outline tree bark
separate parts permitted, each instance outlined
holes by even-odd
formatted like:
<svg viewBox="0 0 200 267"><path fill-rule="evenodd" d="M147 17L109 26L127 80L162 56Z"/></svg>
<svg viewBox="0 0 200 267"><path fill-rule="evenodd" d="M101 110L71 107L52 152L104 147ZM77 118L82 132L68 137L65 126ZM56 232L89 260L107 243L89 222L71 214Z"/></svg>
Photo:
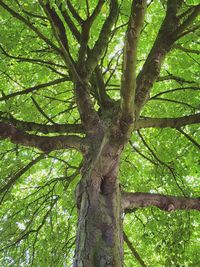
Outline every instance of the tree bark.
<svg viewBox="0 0 200 267"><path fill-rule="evenodd" d="M77 204L79 211L78 227L76 245L74 267L123 267L123 234L121 216L121 195L117 177L119 162L119 156L117 152L113 153L113 149L106 146L102 149L101 149L97 156L92 158L97 158L89 163L86 163L82 170L82 179L76 191Z"/></svg>
<svg viewBox="0 0 200 267"><path fill-rule="evenodd" d="M166 211L173 211L178 209L181 210L188 210L192 209L200 211L200 198L193 198L181 197L165 195L157 194L145 193L139 192L135 193L127 192L123 192L122 197L122 205L125 212L128 212L134 209L152 206L158 207L160 209Z"/></svg>

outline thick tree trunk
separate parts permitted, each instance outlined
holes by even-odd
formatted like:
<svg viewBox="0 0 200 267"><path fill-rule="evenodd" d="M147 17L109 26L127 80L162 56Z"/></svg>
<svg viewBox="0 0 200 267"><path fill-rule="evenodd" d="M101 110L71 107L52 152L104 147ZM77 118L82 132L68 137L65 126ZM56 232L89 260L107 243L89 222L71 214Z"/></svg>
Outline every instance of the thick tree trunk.
<svg viewBox="0 0 200 267"><path fill-rule="evenodd" d="M123 237L121 217L121 195L117 177L118 173L119 155L115 153L109 153L113 149L106 148L106 153L102 153L103 157L98 155L95 160L92 160L90 164L85 168L81 182L77 191L77 200L79 211L78 227L76 245L76 254L75 256L74 267L122 267L123 263Z"/></svg>

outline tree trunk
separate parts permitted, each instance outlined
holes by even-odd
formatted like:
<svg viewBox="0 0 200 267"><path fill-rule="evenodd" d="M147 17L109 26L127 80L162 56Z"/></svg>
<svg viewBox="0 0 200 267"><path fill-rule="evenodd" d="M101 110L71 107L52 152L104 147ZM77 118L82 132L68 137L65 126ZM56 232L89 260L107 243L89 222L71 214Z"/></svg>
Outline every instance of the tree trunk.
<svg viewBox="0 0 200 267"><path fill-rule="evenodd" d="M101 152L95 159L90 161L93 163L86 164L87 166L83 172L83 176L77 192L77 200L79 211L78 227L76 245L76 252L74 264L74 267L123 267L123 237L121 215L121 194L117 178L119 162L119 153L113 153L113 149L105 146Z"/></svg>

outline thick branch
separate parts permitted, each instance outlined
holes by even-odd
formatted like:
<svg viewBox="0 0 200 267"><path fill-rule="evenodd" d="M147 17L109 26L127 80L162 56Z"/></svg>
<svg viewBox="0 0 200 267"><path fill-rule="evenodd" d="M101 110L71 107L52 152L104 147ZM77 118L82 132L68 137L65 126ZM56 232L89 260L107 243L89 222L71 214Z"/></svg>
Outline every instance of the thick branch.
<svg viewBox="0 0 200 267"><path fill-rule="evenodd" d="M81 81L81 83L77 83L74 90L75 92L76 101L78 108L82 124L83 124L84 128L88 134L90 134L88 133L94 134L94 132L98 132L100 129L101 128L100 123L100 119L98 114L95 109L89 94L90 90L89 86L86 82L84 85Z"/></svg>
<svg viewBox="0 0 200 267"><path fill-rule="evenodd" d="M179 23L179 19L177 15L178 10L180 6L179 1L175 0L168 0L167 7L167 11L166 16L162 24L154 44L142 69L137 78L136 102L137 110L137 114L138 116L142 107L148 98L151 89L155 81L158 77L160 71L161 65L165 58L167 54L173 46L174 42L181 37L181 33L192 23L199 13L200 7L199 5L195 7L193 11L182 24Z"/></svg>
<svg viewBox="0 0 200 267"><path fill-rule="evenodd" d="M80 37L80 45L78 61L78 67L81 68L85 67L85 60L87 55L87 51L90 51L88 45L90 30L94 21L100 12L105 0L99 0L97 5L94 10L91 16L88 17L81 25L82 31ZM84 71L86 71L85 69Z"/></svg>
<svg viewBox="0 0 200 267"><path fill-rule="evenodd" d="M95 76L93 76L95 82L98 89L96 90L98 91L97 94L98 95L97 99L99 103L99 104L102 108L106 108L111 106L111 104L113 101L110 97L106 92L106 87L105 85L103 76L101 68L98 65L95 70Z"/></svg>
<svg viewBox="0 0 200 267"><path fill-rule="evenodd" d="M66 0L67 4L68 7L70 11L73 16L81 26L82 22L83 24L83 19L81 18L76 10L72 4L70 0Z"/></svg>
<svg viewBox="0 0 200 267"><path fill-rule="evenodd" d="M62 6L60 9L63 17L64 18L66 23L67 23L69 29L78 42L80 42L80 33L77 28L76 26L70 17L66 9L63 10Z"/></svg>
<svg viewBox="0 0 200 267"><path fill-rule="evenodd" d="M96 112L93 107L93 104L90 98L89 93L89 87L85 79L85 75L82 75L82 69L81 65L78 72L76 66L71 57L67 48L67 39L66 35L65 28L60 18L56 12L55 8L50 5L48 0L45 5L41 0L40 2L42 6L49 17L58 42L59 43L67 66L74 80L75 84L75 92L76 100L81 119L85 128L89 131L93 132L93 129L96 128L96 124L98 124L99 120L98 116Z"/></svg>
<svg viewBox="0 0 200 267"><path fill-rule="evenodd" d="M14 127L13 125L4 123L0 123L0 139L5 139L9 138L10 139L12 143L19 144L26 146L35 147L47 153L52 152L50 151L57 150L67 148L73 148L83 152L87 149L87 145L85 139L78 136L73 135L65 136L50 136L52 137L34 135L32 134L28 134Z"/></svg>
<svg viewBox="0 0 200 267"><path fill-rule="evenodd" d="M136 86L136 71L137 51L137 47L140 34L143 24L144 20L144 16L147 4L145 0L134 0L132 4L131 13L126 34L125 41L124 49L123 64L122 82L121 87L121 101L122 119L127 118L128 120L132 120L133 114L134 102Z"/></svg>
<svg viewBox="0 0 200 267"><path fill-rule="evenodd" d="M106 19L100 32L99 37L94 46L88 53L87 63L86 61L86 63L88 72L91 74L96 67L105 49L108 44L109 39L111 35L112 29L113 26L117 19L118 13L119 12L118 1L116 0L111 0L110 7L110 11L109 15Z"/></svg>
<svg viewBox="0 0 200 267"><path fill-rule="evenodd" d="M154 83L158 78L161 66L167 54L170 50L176 40L177 34L176 30L178 29L179 22L177 17L177 13L179 9L180 5L180 1L176 0L168 0L167 5L167 10L165 18L162 24L156 39L152 48L137 78L137 85L135 102L137 110L136 111L136 115L138 116L142 107L148 98L151 89Z"/></svg>
<svg viewBox="0 0 200 267"><path fill-rule="evenodd" d="M196 114L182 117L172 118L149 118L139 119L135 127L135 129L148 128L154 127L163 128L168 128L166 127L175 128L179 128L183 126L200 123L200 113L198 113Z"/></svg>
<svg viewBox="0 0 200 267"><path fill-rule="evenodd" d="M51 6L48 0L46 4L43 3L43 1L40 1L40 3L44 10L48 16L50 20L55 36L61 48L63 58L75 82L76 81L80 81L80 78L77 72L76 67L71 56L69 52L68 46L68 42L66 34L65 28L62 21L58 15L54 7L51 7Z"/></svg>
<svg viewBox="0 0 200 267"><path fill-rule="evenodd" d="M136 193L132 193L124 192L122 195L122 206L124 210L129 209L140 208L152 206L155 206L162 210L166 211L183 210L188 210L192 209L199 210L200 212L200 198L192 198L180 197L164 195L159 194L141 193L140 192Z"/></svg>
<svg viewBox="0 0 200 267"><path fill-rule="evenodd" d="M99 14L101 10L103 5L106 1L104 0L99 0L91 15L91 16L88 17L87 20L91 25Z"/></svg>
<svg viewBox="0 0 200 267"><path fill-rule="evenodd" d="M17 129L25 131L34 131L39 132L44 134L53 133L85 133L81 124L59 124L49 125L41 124L33 122L28 122L16 119L13 117L9 115L9 117L3 117L0 111L0 121L5 123L9 123L16 127Z"/></svg>

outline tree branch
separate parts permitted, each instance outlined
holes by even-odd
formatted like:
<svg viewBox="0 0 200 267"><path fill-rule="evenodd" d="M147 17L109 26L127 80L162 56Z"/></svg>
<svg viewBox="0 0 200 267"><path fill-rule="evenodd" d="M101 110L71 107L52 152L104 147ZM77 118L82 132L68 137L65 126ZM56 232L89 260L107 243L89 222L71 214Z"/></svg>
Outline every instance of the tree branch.
<svg viewBox="0 0 200 267"><path fill-rule="evenodd" d="M180 128L176 129L182 134L192 143L194 144L192 145L195 145L199 150L200 148L200 144L198 143L189 135Z"/></svg>
<svg viewBox="0 0 200 267"><path fill-rule="evenodd" d="M172 99L168 98L154 97L156 98L151 98L148 100L167 102L174 103L176 104L185 106L189 108L194 111L194 110L198 110L198 107L196 107L192 105L182 101Z"/></svg>
<svg viewBox="0 0 200 267"><path fill-rule="evenodd" d="M166 15L160 28L159 32L152 48L137 78L136 99L135 97L136 110L136 114L138 117L144 103L148 100L148 96L152 87L154 83L157 79L160 72L161 66L167 54L170 50L177 39L177 35L182 32L183 28L186 28L180 26L179 19L177 16L177 14L181 4L184 1L172 0L167 0L167 10ZM190 19L190 24L192 21ZM189 26L189 21L188 24Z"/></svg>
<svg viewBox="0 0 200 267"><path fill-rule="evenodd" d="M5 114L0 112L0 122L5 122L3 123L11 124L15 127L20 130L27 131L34 131L39 132L44 134L53 133L85 133L81 124L59 124L49 125L41 124L33 122L29 122L21 120L16 119L12 116L10 114L6 117L2 115Z"/></svg>
<svg viewBox="0 0 200 267"><path fill-rule="evenodd" d="M123 192L122 195L122 206L124 210L129 209L138 208L142 208L151 206L155 206L162 210L166 211L183 210L188 210L192 209L200 211L200 198L192 198L180 197L165 195L158 194L144 193L139 192L135 193Z"/></svg>
<svg viewBox="0 0 200 267"><path fill-rule="evenodd" d="M183 22L177 29L174 34L177 36L177 40L179 38L179 34L180 36L186 28L187 30L188 25L189 27L190 25L196 18L199 15L200 11L200 4L196 6L195 6L193 10L190 15L188 15L186 19Z"/></svg>
<svg viewBox="0 0 200 267"><path fill-rule="evenodd" d="M77 21L80 25L83 23L83 19L80 17L78 13L75 9L70 0L67 0L67 5L72 15Z"/></svg>
<svg viewBox="0 0 200 267"><path fill-rule="evenodd" d="M147 266L140 256L136 250L133 246L129 239L128 238L128 237L125 232L123 232L123 236L124 240L132 253L135 258L140 264L142 267L147 267Z"/></svg>
<svg viewBox="0 0 200 267"><path fill-rule="evenodd" d="M200 25L197 25L189 28L188 29L188 30L183 31L180 35L179 33L179 37L178 35L177 40L187 35L188 34L193 33L198 30Z"/></svg>
<svg viewBox="0 0 200 267"><path fill-rule="evenodd" d="M128 120L128 122L133 120L133 116L134 102L136 86L136 71L137 51L137 47L140 34L143 25L145 12L147 4L146 0L134 0L132 4L130 17L129 21L126 35L125 40L123 60L123 70L121 88L121 104L122 120Z"/></svg>
<svg viewBox="0 0 200 267"><path fill-rule="evenodd" d="M114 101L106 92L106 88L103 77L102 71L100 67L98 65L95 70L94 82L95 82L98 89L97 90L98 99L97 99L99 103L100 107L105 108L110 107L111 105Z"/></svg>
<svg viewBox="0 0 200 267"><path fill-rule="evenodd" d="M49 17L55 36L61 48L62 54L62 56L68 68L68 69L72 76L75 82L76 81L80 81L80 78L77 72L76 67L71 56L69 52L68 46L68 42L66 34L65 28L62 21L56 11L55 8L50 5L49 0L45 5L42 0L40 0L40 3L48 17Z"/></svg>
<svg viewBox="0 0 200 267"><path fill-rule="evenodd" d="M69 29L78 42L80 42L80 33L76 26L70 17L66 9L63 10L62 6L60 9L60 10L64 19L65 19L65 21L67 24Z"/></svg>
<svg viewBox="0 0 200 267"><path fill-rule="evenodd" d="M21 91L15 92L8 95L5 95L0 98L0 102L1 101L7 100L13 97L26 94L31 93L35 91L38 91L40 89L51 86L64 82L69 80L68 77L63 77L65 78L60 78L46 83L37 85L26 89Z"/></svg>
<svg viewBox="0 0 200 267"><path fill-rule="evenodd" d="M196 82L188 80L187 80L181 77L177 76L174 75L169 73L169 74L165 76L161 76L157 78L157 82L160 82L168 80L174 80L181 84L183 83L187 83L191 84Z"/></svg>
<svg viewBox="0 0 200 267"><path fill-rule="evenodd" d="M52 152L50 151L57 150L67 148L73 148L78 150L81 152L85 152L87 149L87 143L85 138L82 138L78 136L73 135L65 136L53 136L49 137L45 136L40 136L31 134L27 134L26 132L19 130L12 125L10 124L4 123L0 123L0 139L3 140L9 138L13 144L20 144L24 146L28 146L37 148L47 153Z"/></svg>
<svg viewBox="0 0 200 267"><path fill-rule="evenodd" d="M27 165L18 171L7 181L5 185L0 188L0 194L1 194L6 191L7 192L20 177L26 172L34 165L42 159L45 158L45 154L40 154L40 155L27 164Z"/></svg>
<svg viewBox="0 0 200 267"><path fill-rule="evenodd" d="M44 111L33 97L31 95L31 98L36 108L43 117L47 119L47 121L53 124L54 126L56 124Z"/></svg>
<svg viewBox="0 0 200 267"><path fill-rule="evenodd" d="M196 54L199 55L200 54L200 50L188 48L181 46L183 45L177 44L173 46L176 50L177 49L184 51L183 52Z"/></svg>
<svg viewBox="0 0 200 267"><path fill-rule="evenodd" d="M1 44L0 47L0 48L3 54L8 57L14 59L15 59L19 62L27 62L34 63L42 65L44 64L45 65L50 65L64 69L67 69L67 67L63 65L49 61L39 59L23 57L19 56L14 56L8 53L2 46ZM68 79L69 80L70 80L69 76Z"/></svg>
<svg viewBox="0 0 200 267"><path fill-rule="evenodd" d="M87 54L88 51L90 51L88 45L90 30L94 21L100 12L105 0L99 0L91 16L89 16L86 20L82 22L81 26L82 30L80 37L80 45L78 61L78 68L83 68L83 66L86 67L85 65L85 61ZM86 70L83 71L87 72Z"/></svg>
<svg viewBox="0 0 200 267"><path fill-rule="evenodd" d="M18 20L22 22L26 25L32 30L33 30L40 39L44 41L47 45L51 47L57 52L60 54L61 52L59 48L54 44L52 43L50 39L49 39L44 35L32 24L25 18L18 13L16 12L8 6L1 0L0 1L0 6L1 6L14 17L18 19Z"/></svg>
<svg viewBox="0 0 200 267"><path fill-rule="evenodd" d="M178 91L187 90L195 90L193 91L198 90L200 90L200 87L188 86L186 87L180 87L167 90L156 94L151 97L150 100L157 98L157 97L162 95L165 94L174 92Z"/></svg>
<svg viewBox="0 0 200 267"><path fill-rule="evenodd" d="M117 19L118 13L119 12L118 1L116 0L111 0L110 7L110 11L109 15L106 19L102 27L99 37L94 46L88 53L88 57L86 62L86 66L89 74L91 74L96 67L108 43L108 41L112 31L111 31L113 26Z"/></svg>
<svg viewBox="0 0 200 267"><path fill-rule="evenodd" d="M85 79L85 75L82 75L82 71L83 67L80 66L79 70L78 70L69 53L67 47L68 47L66 34L64 26L54 7L49 4L49 0L45 5L41 0L40 2L43 8L49 17L58 42L59 43L67 66L73 78L75 85L75 90L74 88L77 103L81 119L85 128L87 128L88 131L93 132L94 129L99 122L99 119L96 111L94 110L92 102L89 95L89 85Z"/></svg>
<svg viewBox="0 0 200 267"><path fill-rule="evenodd" d="M175 128L179 128L183 126L200 123L200 113L197 113L197 114L186 116L174 118L149 118L139 119L135 127L135 129L148 128L154 127L163 128L168 128L166 127Z"/></svg>
<svg viewBox="0 0 200 267"><path fill-rule="evenodd" d="M103 5L106 1L104 0L99 0L91 15L91 16L88 17L87 20L89 23L91 25L99 14L101 10Z"/></svg>

